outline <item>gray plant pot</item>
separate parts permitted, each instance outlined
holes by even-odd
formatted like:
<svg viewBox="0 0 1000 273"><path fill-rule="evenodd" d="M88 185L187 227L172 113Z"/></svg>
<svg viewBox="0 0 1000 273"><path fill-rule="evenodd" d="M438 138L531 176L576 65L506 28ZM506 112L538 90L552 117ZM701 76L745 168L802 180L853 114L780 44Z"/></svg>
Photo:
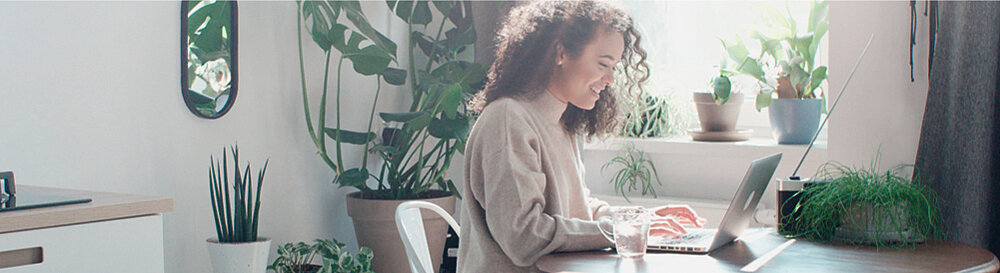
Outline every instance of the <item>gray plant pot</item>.
<svg viewBox="0 0 1000 273"><path fill-rule="evenodd" d="M913 243L924 242L924 237L909 228L907 211L901 205L880 206L876 207L868 203L854 204L842 217L841 226L836 229L833 239L851 243L873 244L877 242L890 243Z"/></svg>
<svg viewBox="0 0 1000 273"><path fill-rule="evenodd" d="M818 129L822 104L822 99L776 99L771 102L769 109L769 117L773 136L779 144L808 144Z"/></svg>
<svg viewBox="0 0 1000 273"><path fill-rule="evenodd" d="M695 103L702 131L707 132L734 131L738 120L740 110L744 96L742 93L732 93L727 103L718 106L713 99L711 93L696 92L692 94Z"/></svg>

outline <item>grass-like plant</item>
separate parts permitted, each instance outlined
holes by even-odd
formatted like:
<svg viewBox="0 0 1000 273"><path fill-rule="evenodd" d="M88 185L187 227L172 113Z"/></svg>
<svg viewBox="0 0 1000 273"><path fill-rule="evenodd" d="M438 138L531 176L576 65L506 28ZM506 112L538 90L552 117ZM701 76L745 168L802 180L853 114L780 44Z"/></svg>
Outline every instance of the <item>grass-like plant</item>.
<svg viewBox="0 0 1000 273"><path fill-rule="evenodd" d="M825 242L839 241L855 245L873 245L878 248L883 247L896 247L913 245L922 239L934 239L942 237L942 221L938 213L936 195L925 186L899 174L909 166L901 165L884 172L877 171L878 155L869 168L852 168L840 163L832 162L825 164L816 177L830 181L826 183L817 183L797 193L802 196L793 213L800 213L793 220L785 222L784 235ZM837 235L838 230L853 235ZM919 181L921 176L917 175L913 179Z"/></svg>
<svg viewBox="0 0 1000 273"><path fill-rule="evenodd" d="M622 135L626 137L635 137L640 138L666 136L670 131L670 106L666 97L649 94L645 94L636 104L633 109L625 114L623 131Z"/></svg>
<svg viewBox="0 0 1000 273"><path fill-rule="evenodd" d="M234 163L232 187L226 173L229 171L226 156L226 151L224 147L221 163L212 156L210 160L211 164L209 172L211 201L218 239L219 243L253 242L257 241L261 189L267 165L267 161L259 171L255 188L251 175L251 169L249 161L242 175L239 166L238 147L232 146L230 150Z"/></svg>
<svg viewBox="0 0 1000 273"><path fill-rule="evenodd" d="M345 245L335 240L316 239L314 244L306 244L305 242L289 243L279 246L277 250L278 256L268 268L276 273L332 273L336 272L367 273L374 272L372 265L373 252L367 247L361 247L359 253L353 256L344 249ZM322 259L322 265L312 264L317 255Z"/></svg>
<svg viewBox="0 0 1000 273"><path fill-rule="evenodd" d="M602 166L602 172L607 168L613 165L620 165L621 167L609 181L615 185L616 193L622 195L628 202L632 203L628 198L627 193L634 191L641 190L641 195L644 196L649 193L656 197L655 189L652 182L654 177L657 185L662 185L659 180L658 174L651 160L645 158L644 152L640 149L635 148L631 142L623 145L617 156L616 156Z"/></svg>

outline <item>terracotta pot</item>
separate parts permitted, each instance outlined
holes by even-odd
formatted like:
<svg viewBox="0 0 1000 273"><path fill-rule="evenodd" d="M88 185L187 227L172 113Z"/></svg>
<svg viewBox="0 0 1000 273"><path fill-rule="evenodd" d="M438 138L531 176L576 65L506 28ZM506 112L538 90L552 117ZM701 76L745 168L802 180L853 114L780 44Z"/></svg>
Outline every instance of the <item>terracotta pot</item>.
<svg viewBox="0 0 1000 273"><path fill-rule="evenodd" d="M376 272L410 272L406 253L404 248L395 223L395 210L398 205L409 200L384 200L362 199L360 191L347 195L347 202L348 215L352 218L357 239L360 246L366 246L372 249L374 255L373 260L373 265ZM448 224L436 214L427 212L422 214L425 230L434 268L438 269L441 264L445 241L448 229ZM450 214L454 214L456 199L450 192L447 196L435 198L419 199L442 207Z"/></svg>
<svg viewBox="0 0 1000 273"><path fill-rule="evenodd" d="M725 104L721 105L716 104L712 97L712 93L694 92L693 96L697 111L702 131L707 132L734 131L738 120L739 114L744 96L742 93L735 93L731 94L729 100Z"/></svg>
<svg viewBox="0 0 1000 273"><path fill-rule="evenodd" d="M206 240L214 273L265 273L267 265L271 242L269 238L261 238L255 242L233 243L220 243L215 239L210 239Z"/></svg>

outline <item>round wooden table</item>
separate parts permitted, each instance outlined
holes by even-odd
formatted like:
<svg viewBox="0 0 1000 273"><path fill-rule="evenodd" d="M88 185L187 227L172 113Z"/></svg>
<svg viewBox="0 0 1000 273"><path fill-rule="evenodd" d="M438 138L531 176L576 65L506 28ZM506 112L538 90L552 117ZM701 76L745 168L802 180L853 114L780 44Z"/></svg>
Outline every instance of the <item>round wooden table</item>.
<svg viewBox="0 0 1000 273"><path fill-rule="evenodd" d="M995 255L984 249L955 242L939 241L924 243L911 248L876 250L872 247L859 247L826 244L799 240L789 245L755 271L742 272L967 272L997 272L1000 266ZM735 242L705 255L653 252L649 252L641 259L619 259L614 250L560 253L555 253L544 256L535 264L538 269L547 272L738 272L746 266L789 240L779 235L772 229L755 229L748 231Z"/></svg>

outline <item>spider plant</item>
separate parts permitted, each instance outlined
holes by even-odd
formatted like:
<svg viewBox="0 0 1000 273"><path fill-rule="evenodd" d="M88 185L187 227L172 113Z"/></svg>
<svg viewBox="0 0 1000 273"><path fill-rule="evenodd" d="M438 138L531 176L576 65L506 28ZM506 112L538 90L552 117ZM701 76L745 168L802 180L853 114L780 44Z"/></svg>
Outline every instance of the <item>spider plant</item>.
<svg viewBox="0 0 1000 273"><path fill-rule="evenodd" d="M261 188L267 166L267 161L259 171L255 189L252 181L250 164L248 163L242 175L239 166L238 147L232 146L230 150L234 163L232 188L230 186L229 179L226 173L229 171L226 156L226 151L224 147L221 163L213 157L210 158L211 166L209 170L211 201L218 239L220 243L254 242L258 240L258 228Z"/></svg>
<svg viewBox="0 0 1000 273"><path fill-rule="evenodd" d="M878 155L868 168L853 168L837 162L826 163L817 176L831 181L827 183L819 183L800 192L801 198L794 211L800 213L790 224L784 235L825 242L840 241L855 245L873 245L877 248L908 246L914 244L922 239L931 239L940 238L943 232L941 227L942 221L938 213L936 195L925 186L900 175L900 172L910 166L902 165L883 172L877 170ZM858 235L843 236L843 233L853 233ZM921 179L918 174L914 178L917 182Z"/></svg>
<svg viewBox="0 0 1000 273"><path fill-rule="evenodd" d="M626 193L641 190L641 195L644 196L648 193L656 197L656 193L652 183L654 177L657 185L662 185L659 180L658 174L651 160L645 158L643 151L634 147L633 143L627 143L622 146L617 156L613 158L602 166L602 172L607 168L613 165L620 165L621 167L609 181L615 185L616 193L622 195L631 204Z"/></svg>

